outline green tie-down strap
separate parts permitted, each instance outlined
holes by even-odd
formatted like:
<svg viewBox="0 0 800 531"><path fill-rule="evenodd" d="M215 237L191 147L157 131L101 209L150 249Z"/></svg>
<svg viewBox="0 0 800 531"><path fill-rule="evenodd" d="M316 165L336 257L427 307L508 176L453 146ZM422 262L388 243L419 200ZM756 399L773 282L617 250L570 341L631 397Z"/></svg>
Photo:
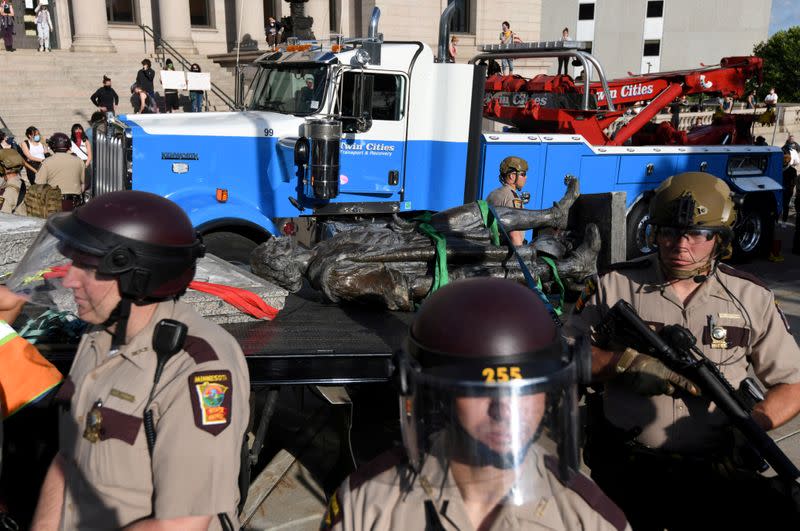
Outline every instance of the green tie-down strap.
<svg viewBox="0 0 800 531"><path fill-rule="evenodd" d="M539 256L550 268L553 274L554 279L559 287L560 294L557 306L554 307L554 310L559 317L563 314L563 307L565 295L565 288L558 273L554 260L546 256ZM541 279L537 277L537 284L539 289L542 289Z"/></svg>
<svg viewBox="0 0 800 531"><path fill-rule="evenodd" d="M484 200L478 200L477 204L479 208L484 226L490 230L491 236L491 243L495 246L500 246L500 241L498 225L498 221L490 210L486 201Z"/></svg>
<svg viewBox="0 0 800 531"><path fill-rule="evenodd" d="M418 223L418 230L423 234L430 237L435 247L434 281L428 295L429 296L443 286L449 284L449 276L447 263L446 246L446 238L434 228L430 223L431 217L431 213L425 213L415 218Z"/></svg>

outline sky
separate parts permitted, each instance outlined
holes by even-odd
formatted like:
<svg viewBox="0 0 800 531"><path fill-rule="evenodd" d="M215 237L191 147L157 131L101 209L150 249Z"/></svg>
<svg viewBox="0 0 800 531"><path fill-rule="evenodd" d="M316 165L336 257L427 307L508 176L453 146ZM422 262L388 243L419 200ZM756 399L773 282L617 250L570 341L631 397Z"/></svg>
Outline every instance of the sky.
<svg viewBox="0 0 800 531"><path fill-rule="evenodd" d="M773 0L770 22L769 31L770 36L778 31L787 29L793 26L800 26L800 0Z"/></svg>

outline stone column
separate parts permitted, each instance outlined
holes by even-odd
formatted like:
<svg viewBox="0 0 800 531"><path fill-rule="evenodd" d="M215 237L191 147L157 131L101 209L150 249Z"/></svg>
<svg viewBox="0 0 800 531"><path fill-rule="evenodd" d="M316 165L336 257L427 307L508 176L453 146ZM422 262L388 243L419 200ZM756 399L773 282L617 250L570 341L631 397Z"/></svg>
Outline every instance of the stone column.
<svg viewBox="0 0 800 531"><path fill-rule="evenodd" d="M236 24L242 24L237 29L237 39L240 39L239 45L241 51L259 50L260 45L266 46L264 6L263 0L235 0L236 6Z"/></svg>
<svg viewBox="0 0 800 531"><path fill-rule="evenodd" d="M306 15L313 18L312 30L317 39L327 39L330 34L330 23L329 0L309 0L306 4L305 11Z"/></svg>
<svg viewBox="0 0 800 531"><path fill-rule="evenodd" d="M116 50L109 37L105 2L101 0L71 0L74 28L74 33L71 51L78 52L115 52Z"/></svg>
<svg viewBox="0 0 800 531"><path fill-rule="evenodd" d="M182 53L196 54L198 53L192 38L191 29L189 0L159 0L159 17L161 33L161 38L178 51Z"/></svg>

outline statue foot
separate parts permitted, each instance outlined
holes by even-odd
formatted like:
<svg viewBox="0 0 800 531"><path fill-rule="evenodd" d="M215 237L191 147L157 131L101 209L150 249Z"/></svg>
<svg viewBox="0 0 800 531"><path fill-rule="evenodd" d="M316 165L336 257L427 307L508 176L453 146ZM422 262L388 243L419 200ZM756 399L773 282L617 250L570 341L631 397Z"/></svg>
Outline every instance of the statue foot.
<svg viewBox="0 0 800 531"><path fill-rule="evenodd" d="M565 229L567 225L569 210L580 195L580 188L578 179L574 176L569 174L565 176L564 182L568 188L564 195L559 201L554 203L552 209L554 212L554 228Z"/></svg>
<svg viewBox="0 0 800 531"><path fill-rule="evenodd" d="M293 293L301 290L303 279L303 273L306 269L310 252L303 249L299 249L289 236L288 237L272 238L261 244L252 252L250 259L251 270L255 274Z"/></svg>

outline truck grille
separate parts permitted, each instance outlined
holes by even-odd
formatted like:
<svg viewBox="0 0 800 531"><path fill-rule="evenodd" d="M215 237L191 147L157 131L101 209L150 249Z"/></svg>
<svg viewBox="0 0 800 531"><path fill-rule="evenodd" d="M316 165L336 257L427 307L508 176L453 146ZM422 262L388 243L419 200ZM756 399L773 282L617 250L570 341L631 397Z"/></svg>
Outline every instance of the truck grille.
<svg viewBox="0 0 800 531"><path fill-rule="evenodd" d="M94 146L92 196L95 197L109 192L123 190L131 188L131 173L130 169L131 153L131 146L130 135L127 128L118 121L98 123L93 129Z"/></svg>

